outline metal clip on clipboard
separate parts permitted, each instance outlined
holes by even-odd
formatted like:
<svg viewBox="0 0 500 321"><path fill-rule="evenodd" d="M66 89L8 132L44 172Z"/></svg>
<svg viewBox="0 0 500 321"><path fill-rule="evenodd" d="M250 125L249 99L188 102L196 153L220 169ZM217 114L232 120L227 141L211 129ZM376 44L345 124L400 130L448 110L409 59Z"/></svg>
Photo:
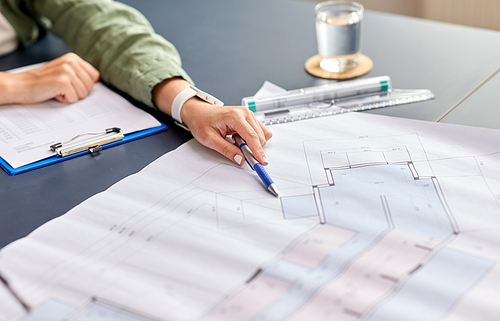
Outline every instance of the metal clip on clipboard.
<svg viewBox="0 0 500 321"><path fill-rule="evenodd" d="M258 120L267 125L283 123L305 119L320 117L356 111L360 111L384 107L394 106L429 100L435 98L432 92L426 89L407 90L393 89L389 76L383 76L339 82L332 84L287 91L278 95L266 97L246 97L242 99L242 105L246 106L253 112Z"/></svg>
<svg viewBox="0 0 500 321"><path fill-rule="evenodd" d="M110 128L100 132L93 132L83 133L74 137L70 140L66 142L62 143L57 143L50 146L51 150L55 151L57 155L62 157L74 154L83 151L87 150L91 152L91 153L95 153L101 150L103 145L116 141L123 139L124 135L120 128L114 127L115 128ZM94 139L89 141L72 146L63 147L66 145L81 137L88 135L107 135L98 139Z"/></svg>

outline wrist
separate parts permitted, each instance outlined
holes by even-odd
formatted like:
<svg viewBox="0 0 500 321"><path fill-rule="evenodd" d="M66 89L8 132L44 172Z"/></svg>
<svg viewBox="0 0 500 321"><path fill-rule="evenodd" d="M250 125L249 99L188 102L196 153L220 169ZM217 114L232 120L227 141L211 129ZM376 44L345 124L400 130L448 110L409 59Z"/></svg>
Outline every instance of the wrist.
<svg viewBox="0 0 500 321"><path fill-rule="evenodd" d="M172 78L166 80L155 86L152 92L153 98L153 102L160 110L174 118L179 123L183 123L189 127L193 116L197 115L210 108L210 106L217 105L224 105L221 101L207 93L191 85L185 80L178 78Z"/></svg>
<svg viewBox="0 0 500 321"><path fill-rule="evenodd" d="M193 124L194 115L201 115L205 111L210 109L213 105L206 102L195 96L187 100L184 104L181 110L180 114L183 124L189 128L191 128Z"/></svg>
<svg viewBox="0 0 500 321"><path fill-rule="evenodd" d="M172 116L171 109L172 103L176 95L184 89L189 88L190 84L182 78L173 78L167 79L160 83L155 86L152 92L153 104L161 111L165 113L170 116Z"/></svg>
<svg viewBox="0 0 500 321"><path fill-rule="evenodd" d="M192 109L197 106L201 106L214 105L223 106L223 102L219 100L211 95L199 89L194 86L190 86L177 94L172 104L171 111L171 116L176 120L178 124L183 125L187 125L183 119L183 115L189 117L189 115L194 115ZM186 104L193 107L185 109ZM201 100L202 105L199 104Z"/></svg>

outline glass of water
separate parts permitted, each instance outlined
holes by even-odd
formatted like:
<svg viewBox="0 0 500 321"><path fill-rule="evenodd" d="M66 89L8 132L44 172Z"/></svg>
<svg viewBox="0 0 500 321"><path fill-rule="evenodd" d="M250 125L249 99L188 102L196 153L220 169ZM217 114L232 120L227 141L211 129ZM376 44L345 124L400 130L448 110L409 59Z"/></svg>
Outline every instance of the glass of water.
<svg viewBox="0 0 500 321"><path fill-rule="evenodd" d="M325 70L331 72L342 72L352 69L358 65L360 50L360 31L364 8L362 5L352 1L327 1L319 3L315 6L317 40L320 59L320 67Z"/></svg>

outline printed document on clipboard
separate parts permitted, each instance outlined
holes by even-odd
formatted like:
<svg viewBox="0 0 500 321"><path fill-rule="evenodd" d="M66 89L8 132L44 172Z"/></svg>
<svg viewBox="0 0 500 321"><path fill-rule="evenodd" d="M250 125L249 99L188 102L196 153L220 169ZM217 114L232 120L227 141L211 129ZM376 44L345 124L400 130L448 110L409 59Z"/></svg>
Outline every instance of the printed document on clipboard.
<svg viewBox="0 0 500 321"><path fill-rule="evenodd" d="M9 175L13 175L81 155L152 134L168 128L146 112L136 107L118 94L109 89L103 83L97 82L87 97L73 104L64 104L54 100L34 105L0 105L0 165ZM67 142L64 147L75 152L62 153L50 146L60 144L62 146L61 142ZM34 68L29 66L22 69Z"/></svg>
<svg viewBox="0 0 500 321"><path fill-rule="evenodd" d="M344 81L331 84L288 91L276 85L266 81L256 94L251 97L242 98L242 105L248 107L255 115L258 120L267 125L283 123L305 119L326 116L355 111L360 111L377 108L393 106L434 99L435 97L431 91L426 89L393 89L391 79L387 76L382 76Z"/></svg>

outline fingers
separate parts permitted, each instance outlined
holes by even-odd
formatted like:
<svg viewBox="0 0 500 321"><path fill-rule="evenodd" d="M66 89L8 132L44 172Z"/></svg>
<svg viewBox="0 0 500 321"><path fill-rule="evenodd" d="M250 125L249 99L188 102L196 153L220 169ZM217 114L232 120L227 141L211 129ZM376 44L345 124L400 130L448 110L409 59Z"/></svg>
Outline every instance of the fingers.
<svg viewBox="0 0 500 321"><path fill-rule="evenodd" d="M94 85L99 79L99 72L91 65L75 54L70 53L58 58L57 64L58 72L61 73L61 78L63 82L63 85L68 92L67 93L68 97L67 102L75 102L79 99L85 98L92 89ZM67 84L70 83L74 90L70 90ZM77 98L74 97L74 91L77 94Z"/></svg>
<svg viewBox="0 0 500 321"><path fill-rule="evenodd" d="M265 154L262 148L267 143L268 137L272 136L269 130L255 118L254 114L244 107L239 107L239 112L242 113L242 117L240 119L236 119L236 121L233 125L236 132L238 134L243 138L252 152L255 159L260 163L264 165L268 164Z"/></svg>
<svg viewBox="0 0 500 321"><path fill-rule="evenodd" d="M208 137L206 146L218 152L227 158L240 166L244 164L245 158L243 154L239 148L235 145L231 143L217 133L213 131L209 137Z"/></svg>
<svg viewBox="0 0 500 321"><path fill-rule="evenodd" d="M245 121L250 125L257 135L261 146L265 146L267 142L272 136L272 135L269 129L263 124L258 121L253 113L245 107L244 106L241 106L232 108L239 108L241 111L243 115Z"/></svg>
<svg viewBox="0 0 500 321"><path fill-rule="evenodd" d="M100 75L99 71L86 61L82 59L80 59L79 62L81 66L87 73L90 77L93 82L94 83L95 83L99 80L100 76Z"/></svg>
<svg viewBox="0 0 500 321"><path fill-rule="evenodd" d="M236 132L243 138L250 149L255 159L260 163L264 165L269 164L265 156L259 136L259 135L253 126L249 122L245 121L241 121L236 124L235 125ZM261 127L257 125L256 127L261 131L262 131Z"/></svg>
<svg viewBox="0 0 500 321"><path fill-rule="evenodd" d="M232 161L241 166L244 162L245 157L239 148L226 140L226 136L230 135L237 134L246 142L254 157L258 162L264 165L268 164L265 154L262 147L272 135L268 128L259 122L249 110L244 107L227 107L213 106L199 102L194 105L189 105L189 99L185 106L187 113L185 119L186 123L197 140L204 145L217 151Z"/></svg>
<svg viewBox="0 0 500 321"><path fill-rule="evenodd" d="M273 135L271 131L263 124L263 123L259 122L258 123L262 129L266 140L266 142L270 139L271 139Z"/></svg>
<svg viewBox="0 0 500 321"><path fill-rule="evenodd" d="M94 84L99 80L100 74L94 67L75 54L69 53L54 60L38 68L20 74L20 84L29 89L28 94L21 96L25 99L19 103L29 104L38 103L53 98L64 103L73 103L86 97L93 88Z"/></svg>
<svg viewBox="0 0 500 321"><path fill-rule="evenodd" d="M260 122L256 119L251 111L249 116L247 116L247 121L256 133L258 135L259 141L261 146L265 146L267 142L267 140Z"/></svg>
<svg viewBox="0 0 500 321"><path fill-rule="evenodd" d="M58 91L53 98L54 98L60 102L69 104L74 103L78 101L80 96L73 85L69 82L65 82L61 84L59 89L58 87Z"/></svg>
<svg viewBox="0 0 500 321"><path fill-rule="evenodd" d="M74 76L72 79L73 85L77 91L79 95L80 99L85 97L92 90L96 80L93 80L95 76L90 73L80 64L76 66L72 66L72 71L74 72Z"/></svg>

